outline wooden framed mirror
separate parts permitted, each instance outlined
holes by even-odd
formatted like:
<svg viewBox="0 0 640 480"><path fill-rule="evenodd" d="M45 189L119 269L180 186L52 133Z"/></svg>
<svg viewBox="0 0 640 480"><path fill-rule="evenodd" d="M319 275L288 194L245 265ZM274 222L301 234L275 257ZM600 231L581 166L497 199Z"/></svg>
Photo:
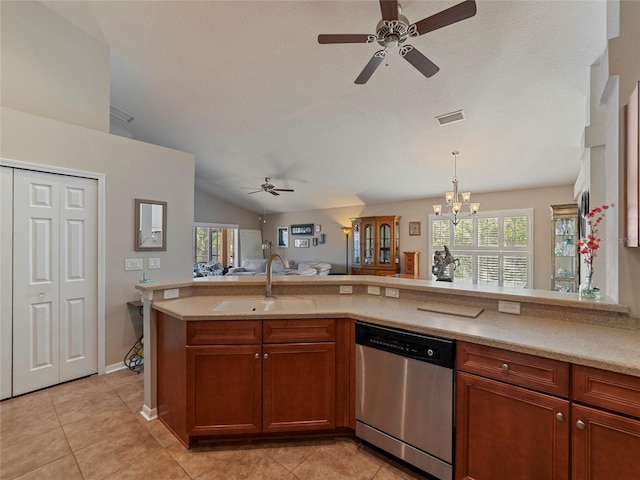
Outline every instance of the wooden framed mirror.
<svg viewBox="0 0 640 480"><path fill-rule="evenodd" d="M135 199L135 216L134 251L166 251L167 221L167 203L162 201L149 200L143 199Z"/></svg>

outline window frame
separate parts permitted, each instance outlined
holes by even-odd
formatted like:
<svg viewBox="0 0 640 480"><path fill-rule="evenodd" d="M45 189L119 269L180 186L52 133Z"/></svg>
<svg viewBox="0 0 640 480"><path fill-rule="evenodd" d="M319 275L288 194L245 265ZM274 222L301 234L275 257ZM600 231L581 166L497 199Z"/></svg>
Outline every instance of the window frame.
<svg viewBox="0 0 640 480"><path fill-rule="evenodd" d="M449 224L449 237L451 245L447 245L454 257L465 255L472 257L471 266L472 270L471 279L454 277L454 283L461 284L496 286L503 287L505 270L504 257L525 257L527 262L527 278L525 288L533 288L534 276L534 209L530 208L516 209L485 211L481 211L474 215L462 218L460 221L472 220L472 246L458 246L454 244L454 227L452 222L445 217L428 214L428 235L427 248L428 258L432 258L436 250L443 248L432 244L434 227L434 221L446 220ZM527 216L527 246L504 246L504 218L516 216ZM498 246L478 246L479 230L478 226L480 218L499 218ZM498 269L498 285L478 280L478 257L484 255L499 256ZM506 287L514 287L509 283Z"/></svg>
<svg viewBox="0 0 640 480"><path fill-rule="evenodd" d="M219 243L218 249L217 260L212 260L211 229L218 229L219 231L218 235L222 235L222 229L233 230L233 245L229 246L232 257L229 267L235 266L236 261L236 253L238 250L239 225L231 224L208 223L198 222L194 222L192 229L192 259L194 263L198 263L219 262L224 265L225 262L219 258L227 254ZM208 249L207 256L208 260L197 260L196 239L196 228L209 228L209 234Z"/></svg>

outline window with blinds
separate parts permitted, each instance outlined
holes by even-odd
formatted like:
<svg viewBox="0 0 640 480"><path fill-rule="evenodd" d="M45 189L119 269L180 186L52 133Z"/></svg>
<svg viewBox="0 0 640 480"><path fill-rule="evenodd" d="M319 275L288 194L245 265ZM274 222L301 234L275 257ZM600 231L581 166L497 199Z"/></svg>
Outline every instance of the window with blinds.
<svg viewBox="0 0 640 480"><path fill-rule="evenodd" d="M456 227L446 218L433 215L428 216L430 229L429 248L430 255L442 249L444 245L448 246L454 256L460 263L455 271L454 278L455 283L526 288L533 288L533 209L481 212L477 216L461 219Z"/></svg>

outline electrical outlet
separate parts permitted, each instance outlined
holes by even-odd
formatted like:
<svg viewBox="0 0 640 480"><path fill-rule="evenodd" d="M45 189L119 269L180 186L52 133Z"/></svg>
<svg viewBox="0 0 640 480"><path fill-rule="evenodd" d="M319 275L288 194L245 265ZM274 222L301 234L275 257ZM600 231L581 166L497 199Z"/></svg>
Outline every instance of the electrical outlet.
<svg viewBox="0 0 640 480"><path fill-rule="evenodd" d="M142 259L125 259L125 271L143 270L142 269Z"/></svg>
<svg viewBox="0 0 640 480"><path fill-rule="evenodd" d="M398 298L399 298L399 289L393 288L386 288L385 290L385 294L387 297Z"/></svg>
<svg viewBox="0 0 640 480"><path fill-rule="evenodd" d="M500 312L513 314L517 314L519 315L521 313L520 302L499 301L498 309Z"/></svg>
<svg viewBox="0 0 640 480"><path fill-rule="evenodd" d="M149 258L148 261L148 268L151 269L159 269L160 267L160 258Z"/></svg>
<svg viewBox="0 0 640 480"><path fill-rule="evenodd" d="M353 292L353 287L350 285L341 285L340 288L340 294L352 294Z"/></svg>
<svg viewBox="0 0 640 480"><path fill-rule="evenodd" d="M176 289L168 289L163 291L163 299L167 300L168 299L169 299L179 298L179 289L175 288Z"/></svg>
<svg viewBox="0 0 640 480"><path fill-rule="evenodd" d="M381 294L380 287L378 286L368 286L367 289L367 293L371 295L379 295Z"/></svg>

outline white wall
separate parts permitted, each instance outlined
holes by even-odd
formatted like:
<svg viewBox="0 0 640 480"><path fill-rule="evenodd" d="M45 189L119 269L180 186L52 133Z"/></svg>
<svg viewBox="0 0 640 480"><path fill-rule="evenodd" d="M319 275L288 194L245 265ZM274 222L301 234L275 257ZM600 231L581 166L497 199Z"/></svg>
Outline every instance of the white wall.
<svg viewBox="0 0 640 480"><path fill-rule="evenodd" d="M106 365L121 362L141 331L141 322L136 311L127 308L126 302L140 298L133 286L142 278L142 271L124 271L124 259L129 258L143 258L145 273L157 282L192 278L191 237L193 222L193 197L195 161L193 155L172 150L8 109L2 108L0 118L2 123L0 156L6 159L100 173L106 176ZM134 252L134 202L135 198L167 201L167 250L159 252ZM147 270L148 257L161 259L161 269Z"/></svg>
<svg viewBox="0 0 640 480"><path fill-rule="evenodd" d="M1 12L1 41L2 47L1 64L2 78L1 89L3 106L72 124L107 132L109 128L109 48L97 41L38 3L29 1L0 3L0 4Z"/></svg>
<svg viewBox="0 0 640 480"><path fill-rule="evenodd" d="M272 241L274 245L272 252L283 254L287 259L296 261L311 260L325 261L332 264L332 272L345 273L346 244L345 237L340 227L350 225L350 218L379 215L400 215L400 251L420 251L419 264L420 277L428 277L431 269L430 259L426 256L429 233L427 226L427 217L432 211L432 204L442 203L442 198L427 198L418 200L390 203L268 215L267 223L263 225L263 239ZM473 193L472 199L481 203L481 211L508 209L534 208L534 288L550 290L551 262L551 226L549 208L551 204L573 203L573 186L566 185L534 189L478 194ZM325 233L326 244L307 248L294 248L291 236L289 248L275 248L277 227L288 226L301 223L312 223L321 225L321 233ZM408 229L409 222L421 221L421 236L409 236ZM404 260L401 254L401 267L404 272Z"/></svg>
<svg viewBox="0 0 640 480"><path fill-rule="evenodd" d="M136 309L127 308L126 302L141 298L133 286L142 278L142 271L124 272L124 258L142 258L146 267L148 258L161 258L161 269L144 272L157 281L192 278L191 237L194 214L193 201L195 160L193 155L108 134L109 124L109 49L37 3L27 2L0 2L2 19L1 44L2 71L0 123L0 157L11 160L99 173L105 176L106 239L105 243L106 265L105 271L106 365L120 363L141 332L142 324ZM134 202L135 198L167 201L168 205L167 252L134 252Z"/></svg>
<svg viewBox="0 0 640 480"><path fill-rule="evenodd" d="M624 118L624 108L635 85L640 79L640 24L640 2L629 0L619 2L620 12L620 35L610 40L608 45L609 53L609 74L617 77L617 95L612 96L613 107L618 109L618 118L611 121L610 126L614 131L612 142L621 147L614 149L614 153L607 153L607 175L612 169L616 174L615 179L607 179L607 188L610 184L625 185ZM629 248L624 246L625 224L624 199L625 189L622 187L610 192L610 198L617 204L618 221L617 230L610 235L618 240L617 256L613 269L617 267L618 302L629 306L635 316L640 317L640 248ZM601 183L604 179L595 179Z"/></svg>
<svg viewBox="0 0 640 480"><path fill-rule="evenodd" d="M258 218L259 214L234 205L199 190L195 190L195 198L194 202L195 216L195 222L207 223L230 224L237 224L242 229L260 229L260 224Z"/></svg>

